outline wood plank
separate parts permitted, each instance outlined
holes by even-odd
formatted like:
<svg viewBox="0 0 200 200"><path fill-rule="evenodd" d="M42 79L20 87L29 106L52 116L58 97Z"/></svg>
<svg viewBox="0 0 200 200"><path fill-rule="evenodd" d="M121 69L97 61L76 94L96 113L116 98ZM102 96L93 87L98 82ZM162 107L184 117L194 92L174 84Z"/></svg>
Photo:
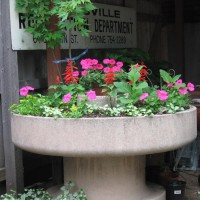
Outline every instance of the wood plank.
<svg viewBox="0 0 200 200"><path fill-rule="evenodd" d="M175 43L176 55L176 63L177 67L176 72L178 74L182 74L183 79L185 79L185 57L184 34L184 24L183 7L183 1L181 0L175 0L175 33L176 39Z"/></svg>
<svg viewBox="0 0 200 200"><path fill-rule="evenodd" d="M5 168L0 168L0 182L5 180Z"/></svg>
<svg viewBox="0 0 200 200"><path fill-rule="evenodd" d="M18 71L17 56L17 52L12 50L11 46L10 23L10 0L1 1L0 7L1 15L0 26L1 36L2 36L0 41L1 45L1 58L3 58L0 65L2 68L2 72L1 77L2 81L2 111L3 131L4 147L5 157L6 179L6 186L8 191L12 189L18 192L22 191L23 187L23 174L22 155L21 150L17 149L14 145L11 140L11 126L10 113L8 110L10 106L14 103L18 102L19 91L18 84Z"/></svg>
<svg viewBox="0 0 200 200"><path fill-rule="evenodd" d="M48 86L57 84L56 83L56 78L57 76L61 77L61 65L59 64L55 64L51 61L56 60L60 60L61 58L61 54L60 47L57 47L53 49L47 48L47 64L48 82ZM52 169L53 183L56 184L61 184L63 181L63 163L63 158L61 157L52 157ZM53 31L57 29L57 27L56 25L58 20L56 16L52 16L50 22L50 29ZM53 7L53 3L52 2L51 7Z"/></svg>

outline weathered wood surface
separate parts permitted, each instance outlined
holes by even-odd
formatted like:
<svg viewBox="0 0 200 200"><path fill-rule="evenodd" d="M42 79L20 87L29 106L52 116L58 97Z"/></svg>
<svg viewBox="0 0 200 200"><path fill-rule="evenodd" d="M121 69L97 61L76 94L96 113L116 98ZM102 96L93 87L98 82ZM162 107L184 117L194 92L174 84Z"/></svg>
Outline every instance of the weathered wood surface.
<svg viewBox="0 0 200 200"><path fill-rule="evenodd" d="M1 1L0 6L1 15L0 22L0 47L1 45L0 52L0 66L1 74L0 72L1 78L1 89L2 111L2 125L4 146L5 160L6 176L6 180L7 192L11 189L19 191L23 190L23 172L22 159L22 155L20 150L15 148L15 147L11 140L10 114L8 110L10 106L14 103L18 101L18 90L19 92L18 83L18 71L17 56L17 52L12 50L11 46L10 23L10 11L9 7L10 1L6 0L7 1Z"/></svg>

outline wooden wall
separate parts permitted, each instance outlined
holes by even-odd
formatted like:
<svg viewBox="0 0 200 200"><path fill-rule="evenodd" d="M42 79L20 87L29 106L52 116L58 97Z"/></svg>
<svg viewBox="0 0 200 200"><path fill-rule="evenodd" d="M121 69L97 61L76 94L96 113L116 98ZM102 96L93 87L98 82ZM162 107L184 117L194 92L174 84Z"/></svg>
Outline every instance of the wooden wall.
<svg viewBox="0 0 200 200"><path fill-rule="evenodd" d="M13 189L18 191L22 190L23 186L23 171L21 155L21 151L14 146L11 140L10 116L10 112L8 110L10 106L14 103L18 102L18 96L19 92L18 83L19 82L18 77L18 73L17 52L12 50L11 46L10 25L10 13L9 0L5 1L1 1L0 6L0 14L1 12L0 19L0 68L1 90L0 88L1 94L1 114L2 112L1 126L0 130L3 130L4 152L5 158L6 178L6 182L7 190Z"/></svg>

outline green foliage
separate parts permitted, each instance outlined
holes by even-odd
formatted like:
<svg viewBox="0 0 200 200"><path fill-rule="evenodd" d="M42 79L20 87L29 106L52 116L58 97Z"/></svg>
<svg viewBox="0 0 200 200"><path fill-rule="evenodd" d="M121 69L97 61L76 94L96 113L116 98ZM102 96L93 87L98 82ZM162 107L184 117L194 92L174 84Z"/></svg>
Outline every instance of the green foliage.
<svg viewBox="0 0 200 200"><path fill-rule="evenodd" d="M141 71L142 67L137 68L134 66L132 66L132 70L128 73L128 79L131 83L132 84L125 82L115 82L114 84L116 87L117 93L118 91L119 101L123 104L135 104L139 101L139 97L143 94L145 90L147 90L149 86L148 86L147 82L140 82L138 81L140 77L140 69Z"/></svg>
<svg viewBox="0 0 200 200"><path fill-rule="evenodd" d="M41 105L45 105L48 104L47 99L47 97L45 96L39 95L41 94L38 94L34 95L28 95L25 97L21 97L20 100L20 104L13 104L10 108L10 110L18 114L26 115L41 116L42 116L43 109L42 111L41 106Z"/></svg>
<svg viewBox="0 0 200 200"><path fill-rule="evenodd" d="M104 78L105 78L102 71L98 70L100 71L94 70L88 70L88 71L87 75L83 76L79 79L79 84L83 86L86 90L86 91L91 89L93 88L93 84L95 84L101 87L104 83Z"/></svg>
<svg viewBox="0 0 200 200"><path fill-rule="evenodd" d="M34 0L16 0L16 5L17 9L21 11L21 10L25 12L25 16L24 17L27 21L32 22L30 26L26 28L26 31L32 34L35 39L39 42L46 42L49 48L53 48L60 45L61 41L65 34L66 29L70 30L74 28L77 28L83 36L88 36L89 32L88 27L89 25L84 17L89 12L95 9L95 8L90 0L71 0L67 1L63 0L52 0L52 4L55 6L52 6L50 0L46 1ZM56 16L58 21L55 28L52 29L50 25L50 19L54 16Z"/></svg>
<svg viewBox="0 0 200 200"><path fill-rule="evenodd" d="M75 183L71 181L70 181L62 187L61 188L61 189L63 193L64 194L62 194L55 198L55 200L87 200L87 198L85 192L81 189L79 189L77 190Z"/></svg>
<svg viewBox="0 0 200 200"><path fill-rule="evenodd" d="M95 9L94 5L92 4L90 0L72 0L68 1L62 0L53 0L54 4L54 6L51 12L52 15L56 15L59 19L58 25L59 29L69 29L67 30L73 29L76 27L80 32L82 35L83 36L88 36L89 32L88 28L89 24L88 24L86 19L84 18L87 13Z"/></svg>
<svg viewBox="0 0 200 200"><path fill-rule="evenodd" d="M87 198L85 192L81 189L79 189L77 188L75 183L71 181L69 181L62 187L61 188L62 193L56 197L54 198L46 191L45 191L42 189L25 189L23 194L18 194L17 196L16 192L12 191L3 195L0 196L0 200L54 200L52 199L59 200L87 200Z"/></svg>
<svg viewBox="0 0 200 200"><path fill-rule="evenodd" d="M1 195L0 200L45 200L43 199L48 200L52 200L52 198L50 194L42 189L25 189L23 194L18 194L17 196L16 192L12 191L9 193L7 193L3 195Z"/></svg>
<svg viewBox="0 0 200 200"><path fill-rule="evenodd" d="M182 75L177 75L173 77L172 76L171 77L169 73L161 69L160 68L160 73L161 77L165 82L172 83L172 84L176 82L181 76Z"/></svg>
<svg viewBox="0 0 200 200"><path fill-rule="evenodd" d="M68 118L79 118L84 116L88 117L115 116L147 116L155 114L175 113L179 111L182 111L188 108L190 104L189 92L194 91L194 86L192 83L184 84L178 75L171 76L167 71L160 70L160 74L165 84L159 87L155 85L150 87L145 79L141 79L143 70L143 66L135 65L131 65L131 71L127 73L123 72L128 79L128 83L125 79L112 84L108 84L106 89L104 89L110 97L110 108L104 107L103 108L96 106L90 106L88 99L94 99L95 97L94 91L90 91L85 94L85 88L81 85L77 83L69 84L66 85L62 83L58 85L50 86L51 93L46 96L43 96L39 94L31 95L24 94L25 89L29 88L32 90L30 86L28 87L21 88L22 95L26 95L28 96L21 97L20 104L11 106L10 110L17 114L61 118L59 117Z"/></svg>

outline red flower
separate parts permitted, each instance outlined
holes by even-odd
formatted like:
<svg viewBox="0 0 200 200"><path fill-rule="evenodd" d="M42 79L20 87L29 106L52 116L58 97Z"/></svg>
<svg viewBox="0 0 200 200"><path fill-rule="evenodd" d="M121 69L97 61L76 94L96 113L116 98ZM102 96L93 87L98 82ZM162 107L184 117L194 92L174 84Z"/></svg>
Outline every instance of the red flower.
<svg viewBox="0 0 200 200"><path fill-rule="evenodd" d="M60 78L57 74L56 79L56 84L60 84L61 80L60 82Z"/></svg>
<svg viewBox="0 0 200 200"><path fill-rule="evenodd" d="M104 79L107 85L108 84L113 84L114 83L116 74L115 75L112 68L109 69L111 70L107 73L105 73L105 79Z"/></svg>
<svg viewBox="0 0 200 200"><path fill-rule="evenodd" d="M68 60L67 63L66 70L65 68L65 73L63 73L64 77L63 80L64 78L64 83L67 84L77 83L78 81L78 77L76 76L74 76L74 70L77 70L77 68L78 67L74 66L74 62Z"/></svg>
<svg viewBox="0 0 200 200"><path fill-rule="evenodd" d="M147 65L146 67L142 61L140 65L139 63L137 66L137 68L141 66L143 67L140 71L140 79L139 77L138 81L146 81L146 75L148 74L147 69Z"/></svg>

